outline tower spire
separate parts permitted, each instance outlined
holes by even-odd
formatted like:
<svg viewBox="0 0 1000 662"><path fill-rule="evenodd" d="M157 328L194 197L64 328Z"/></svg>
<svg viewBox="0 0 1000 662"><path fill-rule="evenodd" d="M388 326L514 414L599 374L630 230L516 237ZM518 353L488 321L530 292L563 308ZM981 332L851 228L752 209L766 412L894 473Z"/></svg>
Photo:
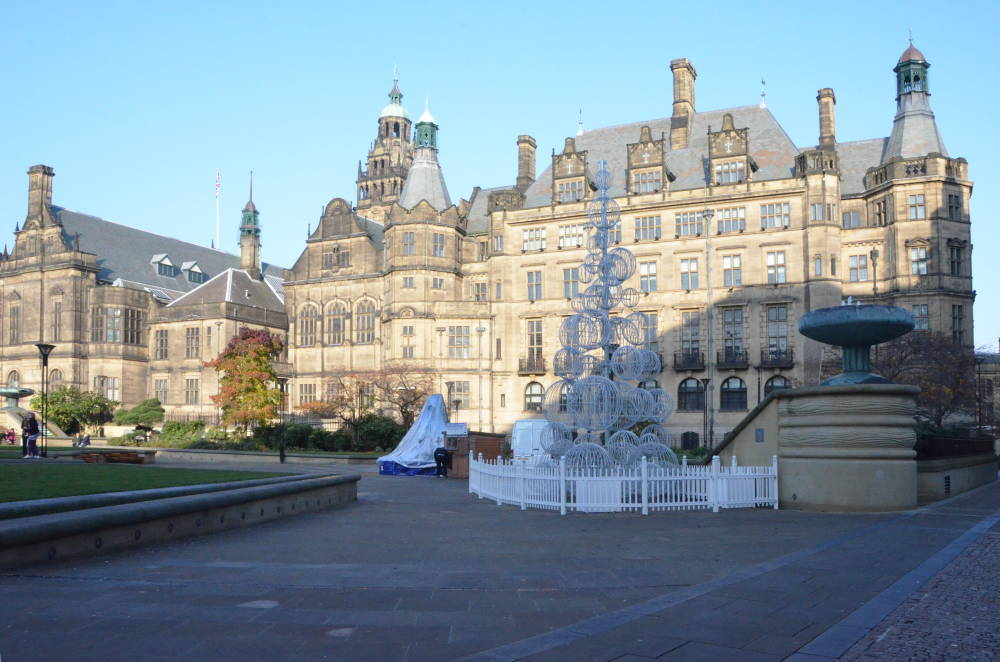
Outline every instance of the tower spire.
<svg viewBox="0 0 1000 662"><path fill-rule="evenodd" d="M582 106L579 110L578 119L578 130L576 135L579 136L583 135L584 131L584 126L582 116Z"/></svg>
<svg viewBox="0 0 1000 662"><path fill-rule="evenodd" d="M260 259L260 236L259 213L252 199L253 189L253 173L251 169L249 191L250 198L242 212L239 243L240 247L240 268L247 271L254 278L261 278Z"/></svg>
<svg viewBox="0 0 1000 662"><path fill-rule="evenodd" d="M759 106L761 109L766 108L766 92L765 85L766 87L766 82L762 77L761 82L761 89L760 96L761 98Z"/></svg>

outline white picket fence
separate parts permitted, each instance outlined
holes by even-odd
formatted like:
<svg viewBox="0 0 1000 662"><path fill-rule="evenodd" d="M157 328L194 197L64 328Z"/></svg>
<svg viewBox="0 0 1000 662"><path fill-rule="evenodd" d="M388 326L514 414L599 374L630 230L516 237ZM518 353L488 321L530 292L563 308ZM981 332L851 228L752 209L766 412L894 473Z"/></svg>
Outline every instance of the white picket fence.
<svg viewBox="0 0 1000 662"><path fill-rule="evenodd" d="M665 467L642 460L637 467L581 468L567 467L564 460L536 464L518 461L476 459L470 451L469 492L502 504L517 505L522 509L533 508L556 510L565 515L569 509L584 512L612 512L639 511L644 515L657 510L711 509L715 513L722 508L778 507L777 457L773 457L771 466L739 466L734 456L731 465L722 465L718 456L714 456L710 465L681 465Z"/></svg>

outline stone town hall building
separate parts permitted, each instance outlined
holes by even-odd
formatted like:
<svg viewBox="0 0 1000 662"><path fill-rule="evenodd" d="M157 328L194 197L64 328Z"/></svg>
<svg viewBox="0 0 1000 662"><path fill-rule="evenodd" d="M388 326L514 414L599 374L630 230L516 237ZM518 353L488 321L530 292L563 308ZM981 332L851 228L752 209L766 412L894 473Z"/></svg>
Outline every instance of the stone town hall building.
<svg viewBox="0 0 1000 662"><path fill-rule="evenodd" d="M674 394L678 410L668 426L689 443L702 439L706 404L717 435L729 429L772 389L816 383L823 355L820 346L797 335L797 320L808 310L837 304L846 297L901 306L913 311L919 328L942 332L972 346L972 300L968 165L964 159L949 157L930 107L929 62L911 45L894 66L896 110L889 137L838 143L833 89L818 90L819 144L796 146L764 105L704 111L695 108L695 67L686 58L672 61L674 105L670 117L591 130L569 137L537 176L535 139L527 135L517 137L518 171L513 185L474 189L469 200L452 201L438 159L438 126L427 109L413 125L396 84L379 118L375 143L357 172L356 204L339 197L330 201L295 265L286 271L260 263L260 224L252 200L243 212L239 258L51 206L52 169L37 165L29 171L29 210L12 252L0 261L3 375L7 382L38 387L40 376L35 341L55 343L52 381L99 389L127 404L157 395L174 415L213 415L214 372L201 367L243 323L287 334L289 350L279 366L290 410L325 396L326 376L335 371L373 368L402 360L432 369L454 418L481 429L505 431L519 418L537 416L545 389L557 380L552 370L560 322L570 312L569 297L577 290L592 172L605 159L614 177L612 191L623 211L617 242L632 249L639 265L632 285L642 293L637 309L648 314L647 342L664 360L657 384Z"/></svg>

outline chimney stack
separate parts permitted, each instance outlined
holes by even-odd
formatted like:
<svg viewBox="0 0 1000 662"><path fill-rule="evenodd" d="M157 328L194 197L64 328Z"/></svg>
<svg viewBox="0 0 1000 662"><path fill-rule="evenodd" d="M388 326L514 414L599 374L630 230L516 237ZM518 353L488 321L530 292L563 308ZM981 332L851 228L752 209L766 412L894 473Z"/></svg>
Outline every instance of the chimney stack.
<svg viewBox="0 0 1000 662"><path fill-rule="evenodd" d="M26 227L31 221L35 221L42 227L56 224L51 213L52 189L52 180L55 171L50 167L43 165L36 165L31 167L27 173L29 177L29 195L27 215L25 222Z"/></svg>
<svg viewBox="0 0 1000 662"><path fill-rule="evenodd" d="M830 147L834 147L836 143L835 132L835 108L836 100L834 92L831 88L823 88L818 91L817 99L819 106L819 121L820 131L819 144L820 148Z"/></svg>
<svg viewBox="0 0 1000 662"><path fill-rule="evenodd" d="M516 188L523 193L535 181L536 169L536 141L529 135L520 135L517 140L518 152L518 173L516 181Z"/></svg>
<svg viewBox="0 0 1000 662"><path fill-rule="evenodd" d="M671 149L687 149L690 126L695 110L695 82L697 74L693 66L688 59L682 58L671 61L671 70L673 74L673 111L671 125Z"/></svg>

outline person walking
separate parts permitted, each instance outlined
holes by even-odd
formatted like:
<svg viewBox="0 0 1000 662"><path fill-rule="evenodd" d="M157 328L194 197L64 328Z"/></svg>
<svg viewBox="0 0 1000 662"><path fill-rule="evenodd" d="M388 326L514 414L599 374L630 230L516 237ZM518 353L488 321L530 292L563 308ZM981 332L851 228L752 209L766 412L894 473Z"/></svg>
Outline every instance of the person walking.
<svg viewBox="0 0 1000 662"><path fill-rule="evenodd" d="M9 445L15 445L17 436L15 430L9 427L5 434L5 437Z"/></svg>
<svg viewBox="0 0 1000 662"><path fill-rule="evenodd" d="M29 413L24 419L22 425L22 436L26 439L27 445L25 457L30 458L39 458L37 442L40 433L40 429L34 413Z"/></svg>
<svg viewBox="0 0 1000 662"><path fill-rule="evenodd" d="M433 455L436 466L436 476L443 478L447 478L447 450L443 445L436 448Z"/></svg>

